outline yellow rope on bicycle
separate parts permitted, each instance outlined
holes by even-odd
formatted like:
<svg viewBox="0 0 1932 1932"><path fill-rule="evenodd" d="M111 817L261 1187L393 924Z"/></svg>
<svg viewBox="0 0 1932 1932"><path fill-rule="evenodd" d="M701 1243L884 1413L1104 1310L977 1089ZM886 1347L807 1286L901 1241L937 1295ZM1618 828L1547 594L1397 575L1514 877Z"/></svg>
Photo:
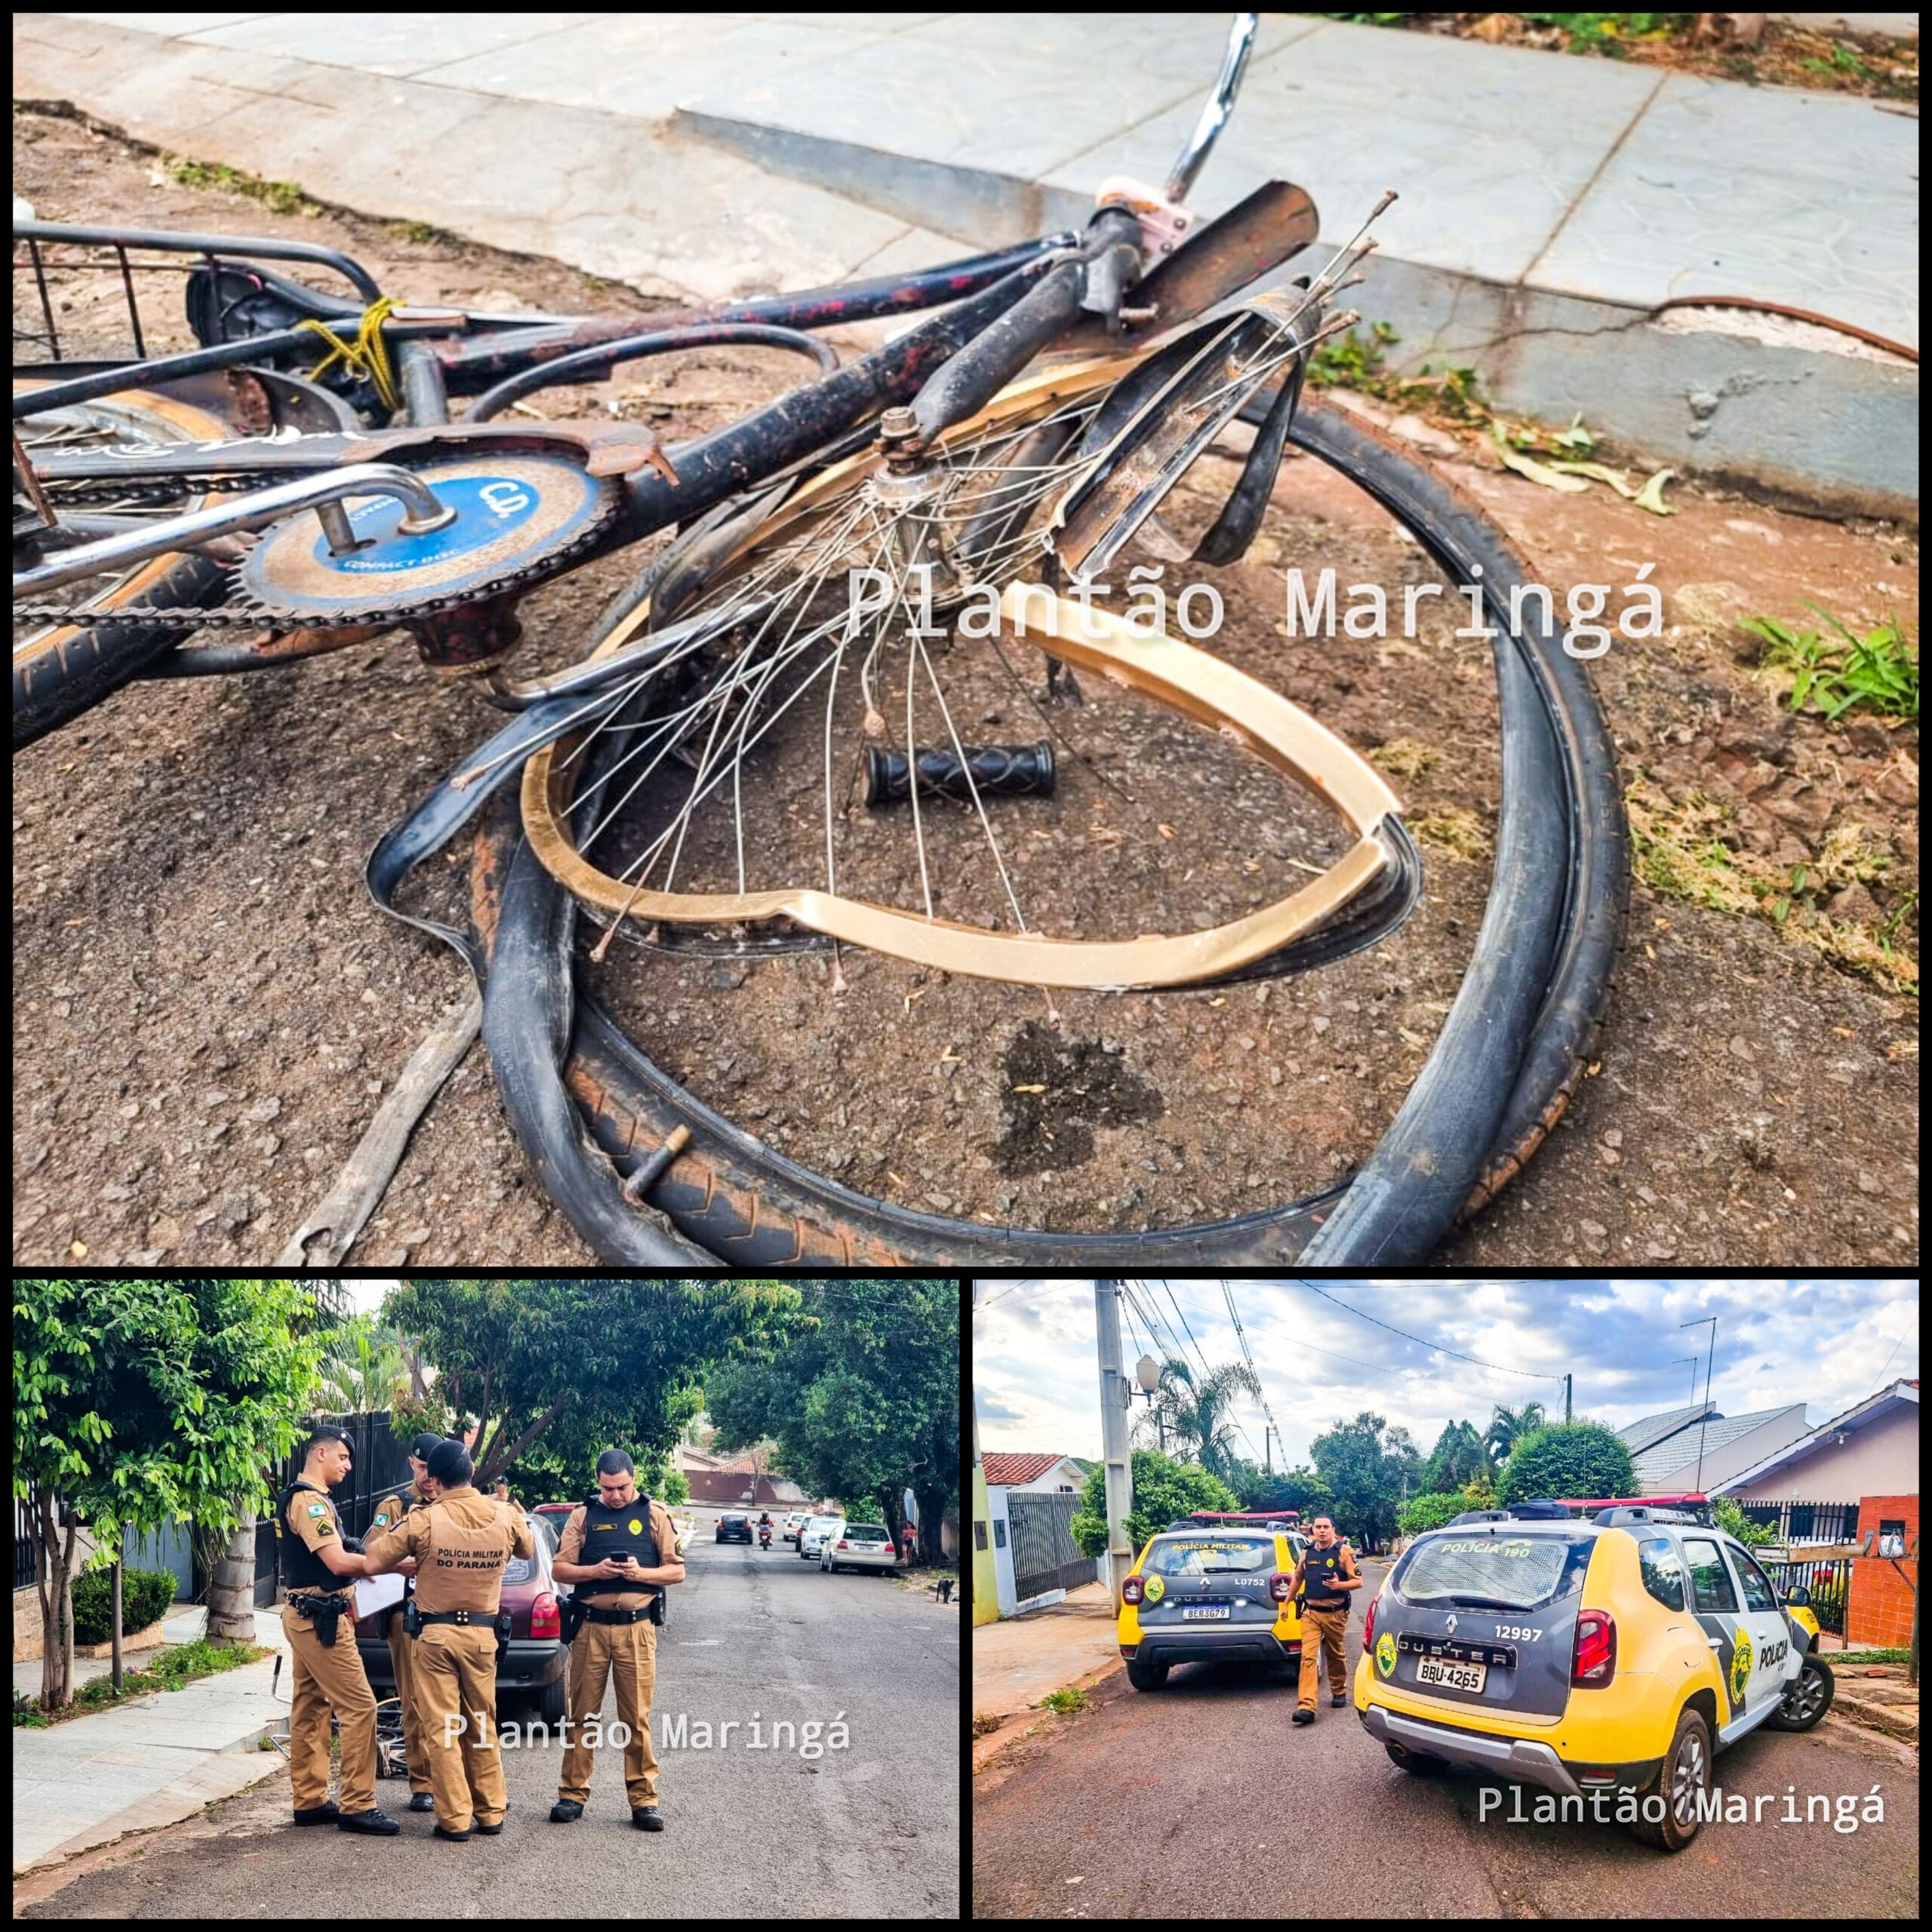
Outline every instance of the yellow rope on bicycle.
<svg viewBox="0 0 1932 1932"><path fill-rule="evenodd" d="M317 334L329 345L329 352L308 373L308 380L316 380L340 361L353 377L373 383L384 407L393 412L401 404L381 327L398 305L394 298L379 297L364 312L357 333L352 339L343 339L320 321L304 318L297 326Z"/></svg>

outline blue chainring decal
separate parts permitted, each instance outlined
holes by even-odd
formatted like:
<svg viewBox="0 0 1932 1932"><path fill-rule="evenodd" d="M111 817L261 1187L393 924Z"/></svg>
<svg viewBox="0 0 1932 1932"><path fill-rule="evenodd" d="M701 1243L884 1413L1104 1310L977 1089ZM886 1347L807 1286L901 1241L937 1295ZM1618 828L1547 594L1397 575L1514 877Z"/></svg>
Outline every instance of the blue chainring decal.
<svg viewBox="0 0 1932 1932"><path fill-rule="evenodd" d="M325 538L318 538L314 552L316 561L330 569L347 574L382 574L457 559L487 546L527 521L540 504L539 494L530 484L515 478L484 477L429 479L440 502L457 510L456 521L426 535L399 538L395 533L405 514L402 506L389 497L368 498L347 507L351 526L358 539L374 539L374 547L338 557L330 553Z"/></svg>

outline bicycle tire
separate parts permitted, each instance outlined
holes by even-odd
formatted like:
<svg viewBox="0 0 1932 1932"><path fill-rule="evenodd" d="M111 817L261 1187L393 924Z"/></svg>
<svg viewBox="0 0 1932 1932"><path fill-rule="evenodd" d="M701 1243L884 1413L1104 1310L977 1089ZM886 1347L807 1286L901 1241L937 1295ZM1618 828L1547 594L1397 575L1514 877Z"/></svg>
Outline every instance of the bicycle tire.
<svg viewBox="0 0 1932 1932"><path fill-rule="evenodd" d="M131 617L126 620L90 626L58 624L14 654L13 668L13 749L17 752L76 718L139 675L144 668L179 641L182 633L176 628L143 625ZM225 567L206 558L174 553L149 559L106 593L102 608L133 612L144 605L165 608L192 605L212 598L224 579ZM157 392L131 389L112 398L118 411L157 417L191 441L217 441L233 435L233 426L205 410ZM16 380L16 394L46 385L38 378Z"/></svg>
<svg viewBox="0 0 1932 1932"><path fill-rule="evenodd" d="M1115 1234L994 1228L881 1202L802 1168L706 1107L652 1063L569 971L575 905L523 844L500 825L484 834L475 918L491 959L508 943L521 970L488 975L485 1038L518 1136L567 1217L605 1260L651 1258L662 1229L624 1201L622 1181L680 1124L693 1135L651 1196L680 1234L733 1266L1149 1260L1243 1265L1300 1259L1334 1217L1346 1231L1322 1242L1323 1260L1422 1260L1457 1219L1492 1198L1545 1140L1574 1090L1601 1014L1621 941L1628 879L1627 838L1611 735L1586 672L1546 623L1518 633L1499 622L1495 645L1505 750L1520 766L1504 811L1555 811L1560 824L1540 826L1537 877L1506 881L1503 923L1486 914L1481 944L1424 1071L1371 1162L1353 1179L1266 1211L1186 1226ZM1377 497L1460 583L1479 561L1495 621L1524 568L1480 507L1387 438L1334 411L1309 405L1298 415L1291 438ZM1491 1027L1497 1001L1467 998L1500 968L1515 1053L1497 1054ZM1365 1174L1380 1184L1365 1210L1337 1215ZM1408 1155L1401 1173L1375 1172L1383 1149L1399 1144ZM1548 856L1561 844L1564 876L1550 880ZM1524 792L1530 767L1549 793ZM522 971L540 954L559 970Z"/></svg>

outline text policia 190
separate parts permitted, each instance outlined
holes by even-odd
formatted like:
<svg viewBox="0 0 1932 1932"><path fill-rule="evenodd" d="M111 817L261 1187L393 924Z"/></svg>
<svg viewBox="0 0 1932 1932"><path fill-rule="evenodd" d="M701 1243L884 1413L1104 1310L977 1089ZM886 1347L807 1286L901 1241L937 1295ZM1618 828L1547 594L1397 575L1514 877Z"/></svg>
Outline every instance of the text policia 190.
<svg viewBox="0 0 1932 1932"><path fill-rule="evenodd" d="M1402 586L1398 615L1384 586L1372 582L1338 586L1335 570L1324 568L1310 581L1297 566L1285 571L1284 634L1288 637L1387 637L1393 627L1405 638L1417 636L1421 605L1430 599L1462 603L1457 638L1494 639L1499 618L1513 632L1555 630L1561 608L1562 648L1574 658L1595 659L1607 652L1615 634L1632 641L1663 635L1663 605L1647 561L1621 587L1578 583L1558 593L1544 584L1519 582L1494 592L1483 585L1481 566L1472 565L1470 580L1455 585L1428 580ZM901 577L869 567L848 572L847 621L852 635L889 611L900 611L913 633L925 637L997 638L1004 629L1002 592L989 582L944 589L942 622L935 622L932 564L913 565ZM1198 581L1169 592L1162 566L1135 566L1128 572L1119 619L1152 641L1174 630L1195 641L1217 635L1225 616L1220 591L1212 584ZM1008 587L1020 601L1013 618L1024 625L1027 599L1060 599L1091 614L1095 599L1112 595L1116 587L1106 582L1074 582L1052 590L1034 583ZM1614 598L1619 599L1614 624L1601 622ZM1097 638L1109 631L1095 619L1090 632Z"/></svg>
<svg viewBox="0 0 1932 1932"><path fill-rule="evenodd" d="M803 1759L817 1759L827 1752L849 1749L850 1730L842 1710L830 1721L765 1719L754 1712L748 1720L691 1720L684 1713L657 1712L654 1736L658 1747L669 1749L737 1749L795 1751ZM595 1715L580 1724L567 1716L552 1726L541 1722L492 1724L482 1712L451 1713L442 1717L443 1744L449 1748L475 1726L474 1735L487 1741L492 1733L503 1750L546 1747L553 1740L567 1749L575 1740L588 1749L623 1749L633 1734L621 1719L607 1724Z"/></svg>

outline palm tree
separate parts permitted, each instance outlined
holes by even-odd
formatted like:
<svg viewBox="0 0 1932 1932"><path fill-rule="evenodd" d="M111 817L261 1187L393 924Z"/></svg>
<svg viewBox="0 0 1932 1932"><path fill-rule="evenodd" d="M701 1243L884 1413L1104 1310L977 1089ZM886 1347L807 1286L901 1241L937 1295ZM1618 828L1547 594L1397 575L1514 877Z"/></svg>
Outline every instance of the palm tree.
<svg viewBox="0 0 1932 1932"><path fill-rule="evenodd" d="M1542 1404L1531 1401L1515 1411L1497 1404L1483 1439L1499 1463L1506 1460L1516 1442L1544 1423L1545 1414Z"/></svg>
<svg viewBox="0 0 1932 1932"><path fill-rule="evenodd" d="M1259 1401L1262 1391L1257 1376L1245 1362L1230 1364L1211 1371L1194 1371L1177 1358L1163 1361L1150 1415L1143 1417L1139 1426L1144 1441L1152 1425L1171 1441L1174 1452L1180 1460L1193 1460L1218 1476L1225 1477L1236 1460L1233 1409L1240 1395Z"/></svg>
<svg viewBox="0 0 1932 1932"><path fill-rule="evenodd" d="M398 1395L408 1392L414 1378L414 1366L407 1350L408 1339L395 1329L379 1327L371 1318L357 1316L334 1337L331 1351L318 1364L316 1407L324 1413L345 1414L388 1410Z"/></svg>

